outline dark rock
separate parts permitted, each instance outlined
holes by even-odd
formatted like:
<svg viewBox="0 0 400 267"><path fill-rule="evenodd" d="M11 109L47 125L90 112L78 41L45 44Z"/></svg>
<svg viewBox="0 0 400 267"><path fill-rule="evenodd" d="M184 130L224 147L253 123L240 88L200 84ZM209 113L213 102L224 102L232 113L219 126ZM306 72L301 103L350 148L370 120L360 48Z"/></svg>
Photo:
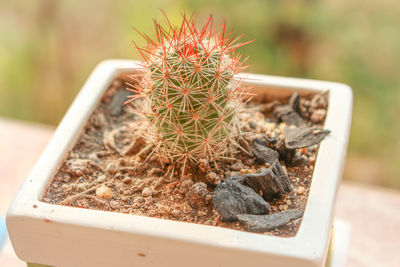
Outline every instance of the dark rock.
<svg viewBox="0 0 400 267"><path fill-rule="evenodd" d="M293 93L290 99L289 100L289 104L293 110L297 112L298 114L302 114L300 112L300 97L298 93L297 92L293 92Z"/></svg>
<svg viewBox="0 0 400 267"><path fill-rule="evenodd" d="M284 131L286 148L291 149L296 149L318 145L331 131L324 129L305 127L301 128L287 129Z"/></svg>
<svg viewBox="0 0 400 267"><path fill-rule="evenodd" d="M287 148L284 140L280 139L279 139L275 146L275 147L279 154L279 158L289 165L291 165L293 158L295 155L295 149L289 149Z"/></svg>
<svg viewBox="0 0 400 267"><path fill-rule="evenodd" d="M305 126L306 124L305 122L297 112L289 105L282 105L275 108L274 114L279 120L280 121L285 123L288 125L294 125L298 127Z"/></svg>
<svg viewBox="0 0 400 267"><path fill-rule="evenodd" d="M251 151L254 155L256 158L257 163L262 164L269 163L271 164L275 162L275 161L279 156L278 152L268 147L267 147L265 142L258 139L254 139Z"/></svg>
<svg viewBox="0 0 400 267"><path fill-rule="evenodd" d="M262 196L265 200L269 200L275 197L279 197L286 193L291 192L290 180L288 176L282 167L278 159L277 158L270 168L266 169L265 168L261 169L261 172L254 174L247 174L243 176L245 182L256 192L261 192Z"/></svg>
<svg viewBox="0 0 400 267"><path fill-rule="evenodd" d="M290 209L285 211L276 213L269 215L255 215L243 214L237 216L239 223L249 231L254 232L264 232L284 225L288 223L289 221L300 218L302 215L302 211L297 209Z"/></svg>
<svg viewBox="0 0 400 267"><path fill-rule="evenodd" d="M122 114L124 105L124 102L128 100L128 96L132 94L130 91L121 88L119 89L118 89L112 98L112 99L108 107L108 110L111 116L118 116Z"/></svg>
<svg viewBox="0 0 400 267"><path fill-rule="evenodd" d="M264 214L268 214L270 209L270 205L259 195L251 188L243 184L243 177L239 176L233 176L218 185L215 189L213 197L213 200L215 208L222 216L222 221L233 221L237 220L237 214L254 214L259 215Z"/></svg>

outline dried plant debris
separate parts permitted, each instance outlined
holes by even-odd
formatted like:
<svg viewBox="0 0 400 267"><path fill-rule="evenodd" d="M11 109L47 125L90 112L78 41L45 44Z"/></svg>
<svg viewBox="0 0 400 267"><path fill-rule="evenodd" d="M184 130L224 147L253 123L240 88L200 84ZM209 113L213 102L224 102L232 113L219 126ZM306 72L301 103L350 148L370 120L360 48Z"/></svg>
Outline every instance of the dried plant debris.
<svg viewBox="0 0 400 267"><path fill-rule="evenodd" d="M296 92L284 103L276 101L265 103L250 102L238 112L243 134L237 139L242 149L232 160L216 162L201 159L195 164L188 165L184 173L167 161L163 161L159 156L152 154L153 148L128 122L134 122L139 118L123 104L127 94L121 81L116 79L112 84L99 105L92 115L77 142L68 155L42 197L45 202L82 208L103 210L169 219L283 236L294 236L300 226L302 213L306 205L319 143L329 134L329 130L323 130L321 124L324 120L327 107L326 95L317 95L299 96Z"/></svg>

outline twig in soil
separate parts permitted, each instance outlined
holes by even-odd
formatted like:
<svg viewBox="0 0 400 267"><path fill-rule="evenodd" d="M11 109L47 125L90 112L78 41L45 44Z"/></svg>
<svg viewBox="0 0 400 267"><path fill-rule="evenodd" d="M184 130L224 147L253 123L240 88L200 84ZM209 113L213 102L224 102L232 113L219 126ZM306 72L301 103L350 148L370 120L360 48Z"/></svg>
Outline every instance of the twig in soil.
<svg viewBox="0 0 400 267"><path fill-rule="evenodd" d="M145 147L136 155L136 157L140 157L140 156L148 151L153 145L149 145Z"/></svg>
<svg viewBox="0 0 400 267"><path fill-rule="evenodd" d="M161 145L161 143L159 143L151 152L147 157L144 162L145 164L149 158L156 152L157 152ZM150 147L151 149L151 146Z"/></svg>
<svg viewBox="0 0 400 267"><path fill-rule="evenodd" d="M214 157L213 160L214 166L217 171L219 171L219 167Z"/></svg>
<svg viewBox="0 0 400 267"><path fill-rule="evenodd" d="M100 199L95 196L89 195L84 195L80 197L84 198L88 198L93 200L103 205L108 207L108 208L112 210L113 209L108 202Z"/></svg>
<svg viewBox="0 0 400 267"><path fill-rule="evenodd" d="M250 156L251 156L251 153L250 153L244 148L240 145L240 142L236 144L237 147L246 154ZM247 144L245 145L248 145L247 141L241 137L240 136L240 140L241 140Z"/></svg>
<svg viewBox="0 0 400 267"><path fill-rule="evenodd" d="M167 170L167 172L165 176L167 176L169 170L171 170L171 175L170 173L169 179L173 179L172 178L174 174L175 168L175 163L171 165L170 165Z"/></svg>
<svg viewBox="0 0 400 267"><path fill-rule="evenodd" d="M187 159L188 158L186 154L185 157L183 167L181 167L181 178L180 176L181 180L183 176L185 171Z"/></svg>
<svg viewBox="0 0 400 267"><path fill-rule="evenodd" d="M87 196L88 193L91 193L97 189L101 184L98 184L84 191L74 195L70 196L59 203L62 205L67 205L74 202L75 201L82 196Z"/></svg>

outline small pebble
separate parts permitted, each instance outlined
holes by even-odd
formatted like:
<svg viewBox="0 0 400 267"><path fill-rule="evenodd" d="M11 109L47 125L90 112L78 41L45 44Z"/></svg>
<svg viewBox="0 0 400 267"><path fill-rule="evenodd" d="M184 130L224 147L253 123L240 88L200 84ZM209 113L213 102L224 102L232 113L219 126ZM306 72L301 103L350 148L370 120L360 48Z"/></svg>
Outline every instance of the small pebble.
<svg viewBox="0 0 400 267"><path fill-rule="evenodd" d="M148 174L150 176L155 176L163 174L164 170L163 172L163 169L159 168L153 168L153 170L152 168Z"/></svg>
<svg viewBox="0 0 400 267"><path fill-rule="evenodd" d="M152 196L153 192L151 188L147 187L145 187L142 192L142 196L145 197L147 197Z"/></svg>
<svg viewBox="0 0 400 267"><path fill-rule="evenodd" d="M82 182L82 183L77 184L77 189L81 190L82 191L86 190L87 188L87 183Z"/></svg>
<svg viewBox="0 0 400 267"><path fill-rule="evenodd" d="M304 193L305 192L305 188L303 187L299 187L297 191L298 194L300 195Z"/></svg>
<svg viewBox="0 0 400 267"><path fill-rule="evenodd" d="M130 177L126 177L123 179L123 183L128 184L132 183L132 179Z"/></svg>
<svg viewBox="0 0 400 267"><path fill-rule="evenodd" d="M181 215L181 211L177 209L173 209L175 210L172 210L171 215L176 218L180 216Z"/></svg>
<svg viewBox="0 0 400 267"><path fill-rule="evenodd" d="M318 94L314 96L310 104L312 109L326 109L327 105L326 101L323 95L319 94Z"/></svg>
<svg viewBox="0 0 400 267"><path fill-rule="evenodd" d="M207 185L204 183L200 182L195 184L191 187L190 188L186 194L186 196L187 200L192 207L196 207L197 208L202 206L206 204L205 201L205 199L209 192L208 193Z"/></svg>
<svg viewBox="0 0 400 267"><path fill-rule="evenodd" d="M114 209L118 209L119 205L120 204L116 201L110 201L110 203L109 203L111 208Z"/></svg>
<svg viewBox="0 0 400 267"><path fill-rule="evenodd" d="M246 159L244 162L245 165L249 166L253 166L255 164L255 160L253 159Z"/></svg>
<svg viewBox="0 0 400 267"><path fill-rule="evenodd" d="M207 215L207 212L205 211L200 210L198 211L197 212L197 216L202 217Z"/></svg>
<svg viewBox="0 0 400 267"><path fill-rule="evenodd" d="M141 203L144 203L145 201L145 199L143 197L139 196L137 197L132 201L135 203L139 203L137 204Z"/></svg>
<svg viewBox="0 0 400 267"><path fill-rule="evenodd" d="M71 176L69 174L65 174L62 179L63 183L64 181L65 183L70 181L71 180Z"/></svg>
<svg viewBox="0 0 400 267"><path fill-rule="evenodd" d="M208 161L205 159L201 159L199 160L197 165L202 172L206 173L210 172L211 168Z"/></svg>
<svg viewBox="0 0 400 267"><path fill-rule="evenodd" d="M215 184L215 185L220 183L221 182L220 179L216 173L212 172L211 172L206 175L206 179L209 183L214 184Z"/></svg>
<svg viewBox="0 0 400 267"><path fill-rule="evenodd" d="M208 194L207 196L206 194L205 200L206 204L207 204L211 203L213 196L212 194Z"/></svg>
<svg viewBox="0 0 400 267"><path fill-rule="evenodd" d="M117 167L112 163L109 163L106 168L106 172L113 174L117 173L118 171Z"/></svg>
<svg viewBox="0 0 400 267"><path fill-rule="evenodd" d="M144 205L153 205L155 202L155 200L150 196L145 198L145 202L146 204Z"/></svg>
<svg viewBox="0 0 400 267"><path fill-rule="evenodd" d="M188 179L184 180L181 184L181 186L183 193L186 193L189 189L189 188L193 186L194 182L192 181L193 180Z"/></svg>
<svg viewBox="0 0 400 267"><path fill-rule="evenodd" d="M96 189L96 196L106 199L111 199L113 196L113 194L110 188L103 184L104 185L102 185Z"/></svg>
<svg viewBox="0 0 400 267"><path fill-rule="evenodd" d="M107 178L105 175L100 175L97 179L100 183L105 182Z"/></svg>
<svg viewBox="0 0 400 267"><path fill-rule="evenodd" d="M313 123L322 123L324 121L326 114L326 110L324 109L318 109L316 110L312 113L310 118Z"/></svg>

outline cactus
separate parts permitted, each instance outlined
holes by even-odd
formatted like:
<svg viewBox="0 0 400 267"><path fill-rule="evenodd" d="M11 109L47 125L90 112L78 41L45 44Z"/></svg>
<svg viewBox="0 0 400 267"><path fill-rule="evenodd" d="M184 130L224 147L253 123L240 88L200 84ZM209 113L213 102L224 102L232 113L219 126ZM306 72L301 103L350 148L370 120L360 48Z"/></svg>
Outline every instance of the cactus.
<svg viewBox="0 0 400 267"><path fill-rule="evenodd" d="M185 164L187 160L194 162L201 158L213 161L231 157L237 150L238 145L236 141L239 135L240 127L237 113L245 93L239 85L239 80L234 76L245 68L240 54L234 53L235 49L248 43L237 43L240 37L232 38L232 32L226 33L225 22L219 32L215 32L211 15L199 31L195 26L194 16L188 18L183 14L181 27L173 27L166 16L168 27L162 27L158 22L154 22L156 34L155 40L150 39L147 35L141 34L147 41L149 45L145 48L140 48L134 43L144 60L143 71L139 74L142 78L130 89L134 94L128 102L141 98L140 104L136 104L135 110L142 115L149 124L145 136L154 142L157 152L166 156L174 162L181 162Z"/></svg>

